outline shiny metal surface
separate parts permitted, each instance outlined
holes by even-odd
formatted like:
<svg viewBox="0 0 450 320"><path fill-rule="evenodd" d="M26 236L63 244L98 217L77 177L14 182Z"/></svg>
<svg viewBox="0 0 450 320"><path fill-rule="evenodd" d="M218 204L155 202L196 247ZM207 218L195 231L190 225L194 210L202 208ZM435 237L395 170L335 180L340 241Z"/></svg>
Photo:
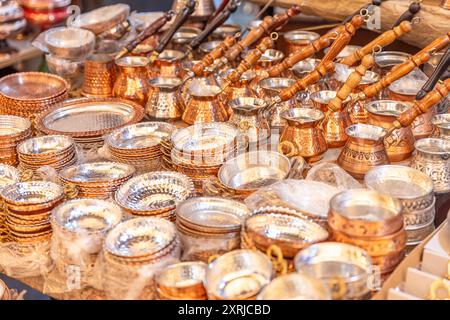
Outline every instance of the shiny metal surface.
<svg viewBox="0 0 450 320"><path fill-rule="evenodd" d="M298 78L306 76L310 71L311 73L320 62L320 60L318 59L309 58L304 60L303 60L295 64L291 69Z"/></svg>
<svg viewBox="0 0 450 320"><path fill-rule="evenodd" d="M149 80L150 90L148 97L148 100L145 107L146 115L151 118L160 119L177 119L181 117L182 113L182 103L179 89L182 83L182 79L175 77L157 77Z"/></svg>
<svg viewBox="0 0 450 320"><path fill-rule="evenodd" d="M0 190L8 186L16 183L20 181L20 172L14 167L9 165L1 164L0 165Z"/></svg>
<svg viewBox="0 0 450 320"><path fill-rule="evenodd" d="M31 181L29 182L21 182L5 187L0 193L2 198L8 203L23 206L31 205L36 204L41 204L58 200L62 198L64 194L63 187L59 185L52 182L38 181Z"/></svg>
<svg viewBox="0 0 450 320"><path fill-rule="evenodd" d="M31 123L28 119L16 116L10 115L0 115L0 139L4 139L13 138L18 135L22 135L31 129Z"/></svg>
<svg viewBox="0 0 450 320"><path fill-rule="evenodd" d="M432 120L432 124L436 126L438 128L439 132L439 138L450 140L450 113L446 113L444 114L439 114L434 116Z"/></svg>
<svg viewBox="0 0 450 320"><path fill-rule="evenodd" d="M134 174L134 168L130 165L112 162L96 162L92 163L87 163L64 168L59 174L60 179L78 184L91 183L98 183L103 182L107 183L116 180L126 179Z"/></svg>
<svg viewBox="0 0 450 320"><path fill-rule="evenodd" d="M94 50L95 42L95 35L91 31L78 28L61 27L59 28L53 28L45 32L44 40L50 53L61 58L70 59L76 59L78 60L83 59Z"/></svg>
<svg viewBox="0 0 450 320"><path fill-rule="evenodd" d="M17 150L21 155L28 156L32 156L49 155L56 154L74 146L74 142L72 138L67 136L57 135L51 135L45 136L37 137L26 140L18 145Z"/></svg>
<svg viewBox="0 0 450 320"><path fill-rule="evenodd" d="M346 57L354 53L357 49L361 49L361 46L353 45L346 45L343 50L337 55L336 59L338 60ZM330 48L329 47L325 49L324 48L324 53L327 54Z"/></svg>
<svg viewBox="0 0 450 320"><path fill-rule="evenodd" d="M355 71L355 67L350 67L346 65L338 63L337 64L336 62L334 75L335 79L342 83L346 82L351 73ZM377 82L380 78L380 76L376 73L372 71L368 70L364 75L362 79L359 84L360 85L366 85L371 84Z"/></svg>

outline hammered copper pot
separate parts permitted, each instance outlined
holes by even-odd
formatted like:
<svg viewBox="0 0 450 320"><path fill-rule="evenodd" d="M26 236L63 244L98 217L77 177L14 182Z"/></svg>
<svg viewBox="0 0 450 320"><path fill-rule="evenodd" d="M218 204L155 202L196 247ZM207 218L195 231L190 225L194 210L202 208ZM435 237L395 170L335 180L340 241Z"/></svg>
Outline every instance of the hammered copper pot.
<svg viewBox="0 0 450 320"><path fill-rule="evenodd" d="M228 104L231 100L237 99L241 97L257 97L251 85L251 82L257 74L253 71L249 70L242 75L239 81L231 84L224 89L220 96L224 104ZM220 73L218 79L217 79L220 84L220 78L225 79L232 70L230 70ZM232 110L227 111L231 114Z"/></svg>
<svg viewBox="0 0 450 320"><path fill-rule="evenodd" d="M381 127L387 129L391 126L394 120L403 112L409 109L410 105L401 102L390 100L377 100L372 102L367 103L365 107L369 114L368 123L369 124ZM390 162L397 162L402 161L410 157L414 149L415 139L411 127L410 126L395 130L389 137L384 139L384 143Z"/></svg>
<svg viewBox="0 0 450 320"><path fill-rule="evenodd" d="M149 75L148 69L149 59L144 57L126 57L116 60L117 72L118 72L113 89L113 96L133 101L143 106L146 104L148 95L149 87L148 81Z"/></svg>
<svg viewBox="0 0 450 320"><path fill-rule="evenodd" d="M286 45L284 51L287 56L298 51L303 47L308 45L319 38L321 36L317 33L309 31L298 30L294 30L285 33L283 37L285 41Z"/></svg>
<svg viewBox="0 0 450 320"><path fill-rule="evenodd" d="M284 111L281 115L287 122L287 125L284 129L280 138L279 152L289 157L300 156L309 162L313 162L319 160L322 154L327 151L327 143L323 131L320 127L320 123L324 118L324 114L320 110L304 108L294 108L289 110Z"/></svg>
<svg viewBox="0 0 450 320"><path fill-rule="evenodd" d="M107 54L95 54L90 56L86 59L85 66L84 80L82 90L82 96L104 96L108 97L112 95L113 88L115 81L115 67L113 57Z"/></svg>
<svg viewBox="0 0 450 320"><path fill-rule="evenodd" d="M175 119L179 119L182 114L182 108L181 106L179 89L182 81L178 78L172 77L158 77L149 80L150 89L147 103L145 109L146 115L150 118L162 120Z"/></svg>
<svg viewBox="0 0 450 320"><path fill-rule="evenodd" d="M188 93L190 97L186 105L181 119L186 123L191 125L197 123L223 122L228 121L229 115L223 103L219 97L221 91L220 87L212 85L205 85L201 83L197 83L191 82L191 83L188 89Z"/></svg>
<svg viewBox="0 0 450 320"><path fill-rule="evenodd" d="M177 50L164 50L158 57L154 62L151 68L151 72L152 76L157 77L181 77L183 73L182 66L182 61L185 57L185 53Z"/></svg>
<svg viewBox="0 0 450 320"><path fill-rule="evenodd" d="M380 165L390 164L389 159L384 146L383 139L387 132L384 128L366 124L353 124L345 130L348 137L348 141L342 150L337 160L338 165L345 170L356 179L363 179L366 173L371 169Z"/></svg>

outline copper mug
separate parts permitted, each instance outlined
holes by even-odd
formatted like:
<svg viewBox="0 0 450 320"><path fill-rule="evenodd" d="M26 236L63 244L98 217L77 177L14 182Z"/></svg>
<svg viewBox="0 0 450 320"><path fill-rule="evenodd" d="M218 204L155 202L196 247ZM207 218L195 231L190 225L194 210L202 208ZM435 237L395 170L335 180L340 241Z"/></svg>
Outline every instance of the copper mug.
<svg viewBox="0 0 450 320"><path fill-rule="evenodd" d="M221 91L220 87L212 85L205 85L194 81L189 84L188 93L190 97L186 105L181 119L186 123L191 125L197 123L223 122L228 121L229 115L223 103L219 97Z"/></svg>
<svg viewBox="0 0 450 320"><path fill-rule="evenodd" d="M309 162L313 162L319 160L322 154L327 151L327 142L325 138L324 133L320 126L321 123L324 118L324 113L319 110L304 108L295 108L285 111L280 115L287 121L287 125L284 129L280 138L279 152L289 157L300 156Z"/></svg>
<svg viewBox="0 0 450 320"><path fill-rule="evenodd" d="M146 104L148 95L149 87L148 81L149 75L148 69L149 59L144 57L130 56L116 60L117 72L118 72L113 89L113 96L133 101L143 106Z"/></svg>
<svg viewBox="0 0 450 320"><path fill-rule="evenodd" d="M248 137L248 141L250 144L255 143L259 143L267 140L270 136L270 128L269 124L264 116L264 111L268 104L262 99L251 97L247 97L243 96L229 101L230 108L234 111L230 118L229 122L235 125L244 135Z"/></svg>
<svg viewBox="0 0 450 320"><path fill-rule="evenodd" d="M185 53L175 50L165 50L159 54L159 55L152 65L151 70L152 76L157 77L181 77L183 72L182 69L182 61L185 57Z"/></svg>
<svg viewBox="0 0 450 320"><path fill-rule="evenodd" d="M348 98L343 102L344 106L341 110L331 112L325 121L324 126L324 131L328 146L328 147L333 148L342 147L346 142L348 138L346 134L346 128L352 124L350 118L348 111L346 109L352 98ZM328 110L328 105L330 101L336 97L336 91L324 90L313 93L310 97L312 101L316 108L325 112Z"/></svg>
<svg viewBox="0 0 450 320"><path fill-rule="evenodd" d="M298 30L294 30L285 33L283 37L285 41L286 45L284 51L287 56L298 51L303 47L308 45L319 38L321 36L317 33L309 31Z"/></svg>
<svg viewBox="0 0 450 320"><path fill-rule="evenodd" d="M173 77L158 77L149 80L150 89L147 103L145 109L146 115L153 119L167 120L170 119L179 119L182 114L182 110L180 98L179 88L181 84L181 79Z"/></svg>
<svg viewBox="0 0 450 320"><path fill-rule="evenodd" d="M435 193L446 193L450 192L450 141L448 140L432 138L425 138L415 142L416 153L411 162L410 166L428 175L433 180L434 190Z"/></svg>
<svg viewBox="0 0 450 320"><path fill-rule="evenodd" d="M378 126L387 129L389 129L392 124L401 113L407 110L411 107L409 104L391 100L378 100L367 103L365 107L369 115L368 124ZM392 134L384 139L384 143L390 162L398 162L409 158L414 150L415 139L411 127L407 126L393 131Z"/></svg>
<svg viewBox="0 0 450 320"><path fill-rule="evenodd" d="M348 139L337 160L338 165L345 170L356 179L363 179L366 173L371 169L380 165L390 164L389 159L384 146L383 140L387 133L385 129L380 127L367 124L354 124L347 128L346 132Z"/></svg>
<svg viewBox="0 0 450 320"><path fill-rule="evenodd" d="M84 96L99 96L108 97L112 95L113 88L115 80L115 66L114 62L113 57L107 54L95 54L90 56L86 59L85 66L84 83L83 81L82 94Z"/></svg>

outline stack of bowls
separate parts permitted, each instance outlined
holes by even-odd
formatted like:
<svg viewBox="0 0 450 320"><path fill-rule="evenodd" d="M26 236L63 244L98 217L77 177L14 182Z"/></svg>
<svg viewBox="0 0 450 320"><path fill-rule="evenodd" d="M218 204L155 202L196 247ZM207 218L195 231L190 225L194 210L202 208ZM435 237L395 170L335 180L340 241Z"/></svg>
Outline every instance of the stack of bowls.
<svg viewBox="0 0 450 320"><path fill-rule="evenodd" d="M406 242L406 233L404 227L401 202L396 199L372 190L362 189L351 189L340 193L333 197L330 202L330 209L328 217L328 223L331 230L333 240L339 242L351 244L363 248L372 258L373 265L377 266L382 275L386 275L392 272L404 257Z"/></svg>
<svg viewBox="0 0 450 320"><path fill-rule="evenodd" d="M8 186L16 183L20 181L20 174L18 170L14 167L7 165L0 164L0 190L1 190ZM6 212L2 209L0 209L0 243L7 234L7 229L5 224L6 218Z"/></svg>
<svg viewBox="0 0 450 320"><path fill-rule="evenodd" d="M326 241L329 235L326 229L304 216L274 213L270 213L265 210L260 214L257 209L245 222L242 234L242 247L261 251L265 253L274 245L280 248L283 258L287 260L289 270L292 265L291 261L297 253L297 252L315 243Z"/></svg>
<svg viewBox="0 0 450 320"><path fill-rule="evenodd" d="M1 115L0 118L0 163L11 165L16 165L18 162L18 160L16 148L19 143L31 137L32 134L31 123L28 119L15 116Z"/></svg>
<svg viewBox="0 0 450 320"><path fill-rule="evenodd" d="M250 216L250 212L246 206L239 202L222 198L208 197L191 198L179 205L176 211L177 220L176 224L183 246L183 260L200 260L208 263L211 256L222 254L240 248L240 244L241 228L246 218Z"/></svg>
<svg viewBox="0 0 450 320"><path fill-rule="evenodd" d="M59 135L49 135L40 137L32 138L24 141L18 145L17 150L19 161L19 167L23 170L32 170L34 171L44 166L49 166L58 171L65 167L73 165L77 162L77 157L74 140L71 137Z"/></svg>
<svg viewBox="0 0 450 320"><path fill-rule="evenodd" d="M229 252L219 257L212 262L208 266L206 277L206 287L209 299L214 300L253 300L271 280L274 275L273 267L269 257L258 251L241 249Z"/></svg>
<svg viewBox="0 0 450 320"><path fill-rule="evenodd" d="M32 181L28 182L21 182L5 187L0 193L7 215L5 223L7 227L10 240L22 244L35 244L48 241L52 234L50 219L51 210L63 201L65 197L63 187L57 184L51 182L37 181Z"/></svg>
<svg viewBox="0 0 450 320"><path fill-rule="evenodd" d="M140 216L150 216L164 218L172 221L175 220L175 210L178 204L192 196L194 192L194 188L191 179L184 175L176 172L164 171L157 171L136 176L125 183L116 191L115 200L127 213Z"/></svg>
<svg viewBox="0 0 450 320"><path fill-rule="evenodd" d="M103 254L104 260L102 276L106 293L109 298L118 299L133 299L142 298L153 299L155 294L153 276L155 272L164 269L168 265L172 264L178 260L180 253L180 246L175 226L173 223L163 219L151 217L139 217L122 222L115 227L107 234L103 248Z"/></svg>
<svg viewBox="0 0 450 320"><path fill-rule="evenodd" d="M129 180L135 172L135 169L130 165L112 162L95 162L76 165L62 169L59 173L59 178L64 185L75 186L78 192L79 197L95 198L104 199L111 198L120 185Z"/></svg>
<svg viewBox="0 0 450 320"><path fill-rule="evenodd" d="M52 257L59 272L63 275L67 274L68 270L72 266L79 266L82 279L85 280L92 266L95 262L98 254L101 250L106 234L122 220L122 212L119 206L111 202L103 200L83 198L71 200L64 203L52 210L51 222L53 233L52 241L53 245Z"/></svg>
<svg viewBox="0 0 450 320"><path fill-rule="evenodd" d="M365 185L369 188L396 198L401 202L405 228L407 236L406 246L412 247L418 244L434 231L435 205L435 197L433 191L433 182L427 175L415 169L406 166L388 165L377 167L369 171L364 178Z"/></svg>
<svg viewBox="0 0 450 320"><path fill-rule="evenodd" d="M47 73L35 72L23 72L11 74L0 79L0 112L3 114L8 114L25 117L31 119L36 115L57 105L67 99L69 87L68 83L61 77Z"/></svg>
<svg viewBox="0 0 450 320"><path fill-rule="evenodd" d="M295 268L297 272L302 272L316 278L324 281L331 291L332 300L346 300L367 299L370 294L370 286L368 285L372 272L372 264L370 256L363 249L347 244L332 242L326 242L313 245L299 252L294 259Z"/></svg>
<svg viewBox="0 0 450 320"><path fill-rule="evenodd" d="M207 264L199 261L194 261L192 262L183 262L174 264L159 272L155 275L155 279L157 295L160 300L207 300L206 290L204 286L204 283L206 275Z"/></svg>
<svg viewBox="0 0 450 320"><path fill-rule="evenodd" d="M193 179L197 193L203 193L203 182L217 176L219 169L226 160L235 156L245 148L240 145L239 136L239 130L232 125L227 123L206 123L202 124L198 124L182 129L178 130L172 135L171 139L173 147L171 151L171 162L172 168L179 172L186 174Z"/></svg>
<svg viewBox="0 0 450 320"><path fill-rule="evenodd" d="M172 133L174 127L170 124L162 122L145 122L140 124L131 125L118 129L109 134L105 138L105 143L111 156L114 161L122 163L126 163L134 166L139 174L160 169L162 152L160 144L162 140L168 139Z"/></svg>

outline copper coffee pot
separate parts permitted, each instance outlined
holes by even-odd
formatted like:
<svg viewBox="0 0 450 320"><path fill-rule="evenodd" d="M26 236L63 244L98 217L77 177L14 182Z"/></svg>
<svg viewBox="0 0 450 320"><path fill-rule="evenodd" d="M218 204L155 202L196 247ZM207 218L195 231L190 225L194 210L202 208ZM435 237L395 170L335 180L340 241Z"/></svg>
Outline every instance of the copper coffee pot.
<svg viewBox="0 0 450 320"><path fill-rule="evenodd" d="M389 164L389 160L383 140L389 138L395 130L410 126L416 117L426 112L430 108L447 96L450 90L450 79L446 79L444 84L438 84L434 90L430 92L421 100L415 102L413 106L402 113L389 125L387 129L367 124L356 124L347 128L346 133L349 137L348 141L338 157L337 161L340 166L355 178L362 179L367 171L378 165Z"/></svg>

